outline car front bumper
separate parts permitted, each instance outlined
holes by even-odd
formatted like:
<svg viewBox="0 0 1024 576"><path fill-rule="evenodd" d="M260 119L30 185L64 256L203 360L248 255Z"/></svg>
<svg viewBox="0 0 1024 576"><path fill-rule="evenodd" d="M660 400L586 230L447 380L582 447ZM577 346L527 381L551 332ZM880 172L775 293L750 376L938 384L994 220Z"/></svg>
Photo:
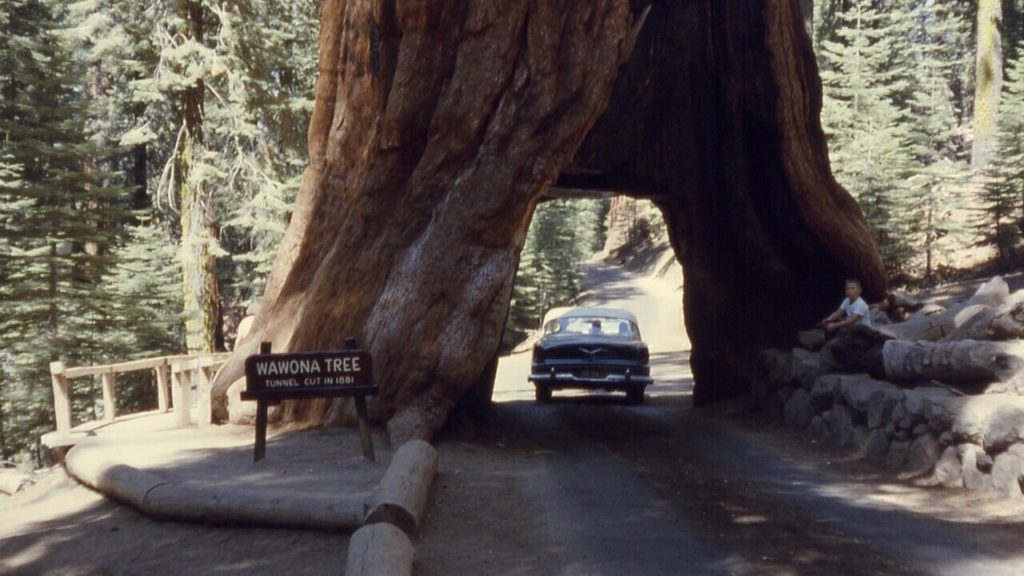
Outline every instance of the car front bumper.
<svg viewBox="0 0 1024 576"><path fill-rule="evenodd" d="M653 383L653 379L646 375L636 375L629 373L623 374L619 373L609 374L602 377L584 376L578 376L570 372L551 370L547 372L533 373L527 379L536 385L543 385L553 389L564 388L589 388L625 390L639 386L644 387Z"/></svg>

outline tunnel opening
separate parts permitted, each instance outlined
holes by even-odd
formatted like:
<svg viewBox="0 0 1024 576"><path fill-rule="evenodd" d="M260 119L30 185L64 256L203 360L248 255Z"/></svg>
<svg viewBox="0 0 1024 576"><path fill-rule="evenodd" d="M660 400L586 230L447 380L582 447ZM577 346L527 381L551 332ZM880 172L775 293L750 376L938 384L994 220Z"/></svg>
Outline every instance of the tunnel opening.
<svg viewBox="0 0 1024 576"><path fill-rule="evenodd" d="M635 315L640 339L648 351L651 382L641 400L614 386L564 387L543 400L557 403L615 404L644 402L689 404L693 389L693 379L689 364L690 343L683 317L683 271L672 246L662 210L650 199L594 190L554 188L538 204L531 217L511 295L502 346L480 382L464 396L453 420L486 418L492 405L510 402L533 402L541 399L536 386L529 379L535 346L545 333L542 320L551 310L616 309Z"/></svg>

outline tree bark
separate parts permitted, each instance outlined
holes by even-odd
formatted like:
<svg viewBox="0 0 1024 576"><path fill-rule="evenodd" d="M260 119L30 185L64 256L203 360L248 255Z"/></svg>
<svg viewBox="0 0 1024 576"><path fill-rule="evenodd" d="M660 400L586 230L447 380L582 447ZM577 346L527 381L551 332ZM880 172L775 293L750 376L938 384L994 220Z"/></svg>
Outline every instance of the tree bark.
<svg viewBox="0 0 1024 576"><path fill-rule="evenodd" d="M896 381L927 382L934 379L960 388L971 393L984 391L986 385L996 382L1010 383L1016 389L1016 380L1024 364L1024 344L1017 342L982 342L967 340L945 343L909 342L891 339L884 345L882 354L884 362L886 378Z"/></svg>
<svg viewBox="0 0 1024 576"><path fill-rule="evenodd" d="M1002 27L1002 0L978 0L977 21L976 73L974 103L974 136L971 161L972 167L984 167L990 162L997 142L998 113L1003 79Z"/></svg>
<svg viewBox="0 0 1024 576"><path fill-rule="evenodd" d="M217 279L215 248L217 244L217 234L214 224L212 196L203 178L194 175L194 164L204 146L203 123L205 88L201 78L181 93L181 114L184 131L176 160L178 165L183 284L182 288L187 348L190 352L210 352L223 348L221 330L219 284ZM179 10L186 25L186 33L191 41L202 44L204 32L202 4L195 0L178 0Z"/></svg>
<svg viewBox="0 0 1024 576"><path fill-rule="evenodd" d="M272 341L275 351L340 347L346 336L353 336L374 355L375 379L381 388L372 413L387 421L393 439L427 438L441 426L463 391L476 380L498 347L517 260L536 198L555 180L601 112L622 58L629 18L628 4L623 0L474 3L430 3L326 0L322 9L320 76L310 134L310 160L290 228L278 256L254 329L216 383L219 388L241 373L240 362L261 341ZM297 417L315 417L324 407L311 402L292 413Z"/></svg>
<svg viewBox="0 0 1024 576"><path fill-rule="evenodd" d="M610 187L653 198L661 208L686 276L685 306L698 404L745 392L761 346L791 341L798 328L812 325L839 302L845 277L860 276L868 298L882 298L885 286L881 264L855 201L832 179L818 115L822 99L814 59L797 0L658 0L630 5L626 0L547 0L488 3L426 3L326 0L322 10L320 76L310 134L310 160L288 233L279 252L253 332L217 379L217 392L241 375L242 359L265 340L281 351L337 347L350 335L370 349L381 394L373 405L373 415L386 421L394 440L429 437L444 422L457 399L479 378L498 347L517 259L535 203L560 174L595 174ZM317 418L324 405L311 403L292 408L292 418Z"/></svg>
<svg viewBox="0 0 1024 576"><path fill-rule="evenodd" d="M821 90L811 46L797 2L723 0L659 4L665 13L650 18L667 26L656 45L652 111L642 140L640 171L666 213L671 239L685 271L684 317L692 345L691 363L696 382L693 401L699 405L743 393L755 370L757 349L791 342L799 329L812 326L840 302L845 277L859 277L868 299L877 300L885 295L885 277L877 252L857 204L831 176L824 134L820 126Z"/></svg>

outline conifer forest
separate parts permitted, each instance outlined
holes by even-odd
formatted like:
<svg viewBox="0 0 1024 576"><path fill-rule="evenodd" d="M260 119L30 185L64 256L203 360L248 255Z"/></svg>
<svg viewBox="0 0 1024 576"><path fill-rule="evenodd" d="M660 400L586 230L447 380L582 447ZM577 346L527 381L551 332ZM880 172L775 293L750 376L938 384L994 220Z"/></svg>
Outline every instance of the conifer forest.
<svg viewBox="0 0 1024 576"><path fill-rule="evenodd" d="M0 0L0 387L0 460L24 466L43 465L38 436L54 429L49 363L58 358L71 367L164 355L230 349L239 322L257 306L305 167L307 131L317 74L319 3L315 0L71 0ZM817 58L823 97L821 116L835 178L859 201L894 285L931 285L957 276L969 266L1004 272L1021 266L1024 245L1024 0L800 0ZM580 288L579 265L603 246L609 201L558 199L538 204L521 257L504 346L537 326L545 309L572 302ZM131 410L157 407L153 384L141 377L123 384L117 401ZM100 383L74 389L74 412L84 421L101 417Z"/></svg>

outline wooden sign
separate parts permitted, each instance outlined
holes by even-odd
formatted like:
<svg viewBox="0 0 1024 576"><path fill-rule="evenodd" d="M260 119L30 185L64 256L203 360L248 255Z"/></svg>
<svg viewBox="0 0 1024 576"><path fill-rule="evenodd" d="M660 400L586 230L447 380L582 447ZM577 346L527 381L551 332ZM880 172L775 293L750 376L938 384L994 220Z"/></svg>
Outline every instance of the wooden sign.
<svg viewBox="0 0 1024 576"><path fill-rule="evenodd" d="M255 395L262 395L270 399L285 398L323 397L353 395L356 389L368 390L374 387L372 373L372 359L368 352L360 350L340 350L278 354L260 354L249 356L245 363L247 387L242 399L255 399Z"/></svg>
<svg viewBox="0 0 1024 576"><path fill-rule="evenodd" d="M242 400L257 400L256 434L254 450L254 462L265 458L268 407L269 402L287 399L352 396L355 402L364 456L372 461L375 457L369 430L365 396L377 394L378 389L373 383L371 355L366 351L358 349L354 339L349 338L345 350L271 354L269 343L262 343L260 353L246 358L245 367L247 386L241 394Z"/></svg>

